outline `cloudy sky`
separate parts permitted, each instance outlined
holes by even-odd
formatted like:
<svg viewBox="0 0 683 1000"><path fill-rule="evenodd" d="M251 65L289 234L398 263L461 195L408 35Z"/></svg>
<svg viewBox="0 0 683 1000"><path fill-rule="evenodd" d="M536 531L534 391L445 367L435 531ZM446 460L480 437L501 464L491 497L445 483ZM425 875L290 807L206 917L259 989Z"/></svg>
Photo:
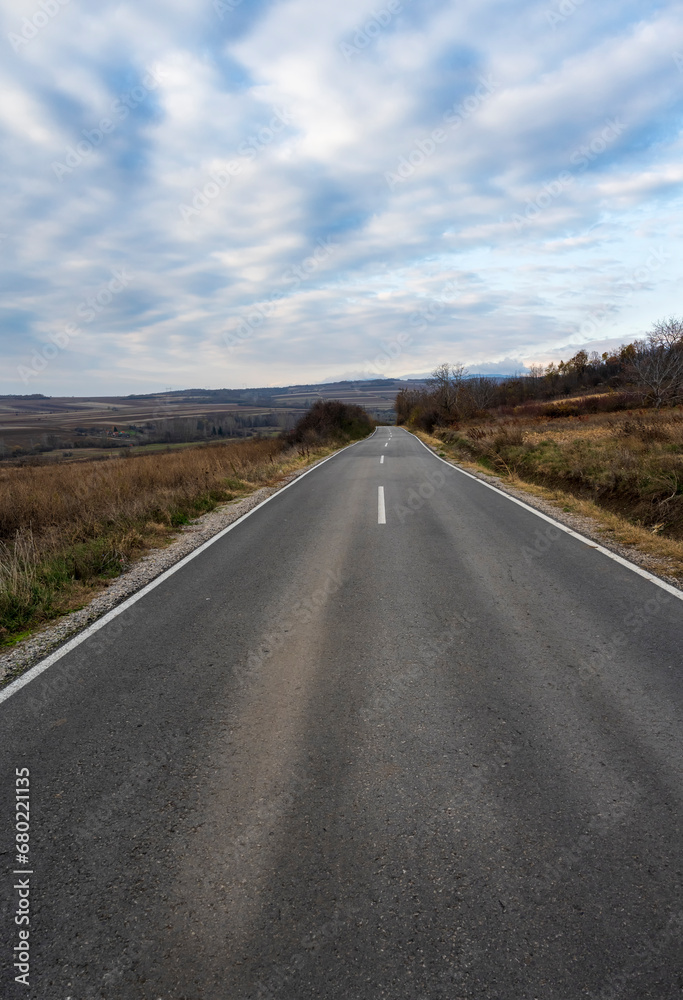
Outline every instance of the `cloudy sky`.
<svg viewBox="0 0 683 1000"><path fill-rule="evenodd" d="M2 301L0 393L105 394L200 386L233 387L426 372L440 361L463 362L476 371L504 372L633 339L659 317L683 313L680 290L683 73L683 10L679 2L622 0L384 0L324 4L314 0L97 0L1 0L3 98L0 110L2 173Z"/></svg>

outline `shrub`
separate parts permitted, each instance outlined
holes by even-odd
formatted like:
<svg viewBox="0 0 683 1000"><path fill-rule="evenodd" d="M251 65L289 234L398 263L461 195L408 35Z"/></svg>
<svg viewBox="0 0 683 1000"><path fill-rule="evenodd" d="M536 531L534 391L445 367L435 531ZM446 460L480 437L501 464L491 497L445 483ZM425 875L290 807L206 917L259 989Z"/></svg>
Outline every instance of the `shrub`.
<svg viewBox="0 0 683 1000"><path fill-rule="evenodd" d="M363 407L336 400L317 400L304 416L300 418L288 437L292 443L308 445L326 441L337 441L341 443L363 438L374 429L374 421Z"/></svg>

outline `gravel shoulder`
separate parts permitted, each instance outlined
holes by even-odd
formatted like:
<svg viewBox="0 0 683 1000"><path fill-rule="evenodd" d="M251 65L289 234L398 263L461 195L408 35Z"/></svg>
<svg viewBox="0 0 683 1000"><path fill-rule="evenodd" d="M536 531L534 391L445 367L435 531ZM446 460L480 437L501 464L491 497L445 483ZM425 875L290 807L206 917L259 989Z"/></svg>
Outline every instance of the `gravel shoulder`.
<svg viewBox="0 0 683 1000"><path fill-rule="evenodd" d="M0 655L0 687L4 686L139 590L204 543L274 494L331 456L325 457L289 474L272 487L262 487L243 499L227 503L194 520L180 531L177 537L166 547L150 551L112 582L86 606L57 620Z"/></svg>

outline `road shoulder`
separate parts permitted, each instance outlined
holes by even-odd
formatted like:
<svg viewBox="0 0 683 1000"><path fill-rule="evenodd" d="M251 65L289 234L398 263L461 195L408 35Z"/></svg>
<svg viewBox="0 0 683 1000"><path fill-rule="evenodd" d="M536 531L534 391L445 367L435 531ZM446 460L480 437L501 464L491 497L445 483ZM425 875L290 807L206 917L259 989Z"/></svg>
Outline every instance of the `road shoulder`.
<svg viewBox="0 0 683 1000"><path fill-rule="evenodd" d="M421 432L408 432L414 434L429 450L442 460L550 517L661 579L670 585L683 591L683 562L680 554L683 546L674 540L654 536L649 530L632 524L625 519L600 508L594 503L563 492L523 481L514 476L504 478L490 473L475 463L457 461L449 455L447 447L439 440Z"/></svg>

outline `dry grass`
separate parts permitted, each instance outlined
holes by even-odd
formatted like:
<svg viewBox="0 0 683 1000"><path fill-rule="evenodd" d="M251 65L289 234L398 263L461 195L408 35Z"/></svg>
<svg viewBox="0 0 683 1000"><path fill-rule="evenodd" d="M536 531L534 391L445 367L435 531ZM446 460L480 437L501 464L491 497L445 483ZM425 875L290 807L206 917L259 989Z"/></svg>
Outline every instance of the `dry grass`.
<svg viewBox="0 0 683 1000"><path fill-rule="evenodd" d="M456 428L436 431L436 436L419 436L463 465L494 473L565 510L595 519L606 538L637 549L657 561L658 572L683 580L683 411L679 408L659 411L634 411L557 419L517 418L462 424Z"/></svg>
<svg viewBox="0 0 683 1000"><path fill-rule="evenodd" d="M150 547L166 544L178 526L224 502L243 497L258 487L275 483L287 473L333 450L331 445L314 449L305 457L280 439L252 439L215 446L190 448L159 454L117 458L107 461L1 469L0 474L0 639L6 642L66 611L82 606L102 585Z"/></svg>
<svg viewBox="0 0 683 1000"><path fill-rule="evenodd" d="M636 411L554 419L514 417L480 423L474 422L440 432L439 436L462 455L476 459L492 470L516 474L527 481L556 488L592 501L641 525L674 538L683 538L683 411L678 408L659 411Z"/></svg>
<svg viewBox="0 0 683 1000"><path fill-rule="evenodd" d="M579 395L562 397L553 400L549 400L546 405L553 406L560 406L571 403L583 403L587 398L586 393ZM592 400L604 399L608 399L614 394L607 392L600 393L594 392L589 395Z"/></svg>

